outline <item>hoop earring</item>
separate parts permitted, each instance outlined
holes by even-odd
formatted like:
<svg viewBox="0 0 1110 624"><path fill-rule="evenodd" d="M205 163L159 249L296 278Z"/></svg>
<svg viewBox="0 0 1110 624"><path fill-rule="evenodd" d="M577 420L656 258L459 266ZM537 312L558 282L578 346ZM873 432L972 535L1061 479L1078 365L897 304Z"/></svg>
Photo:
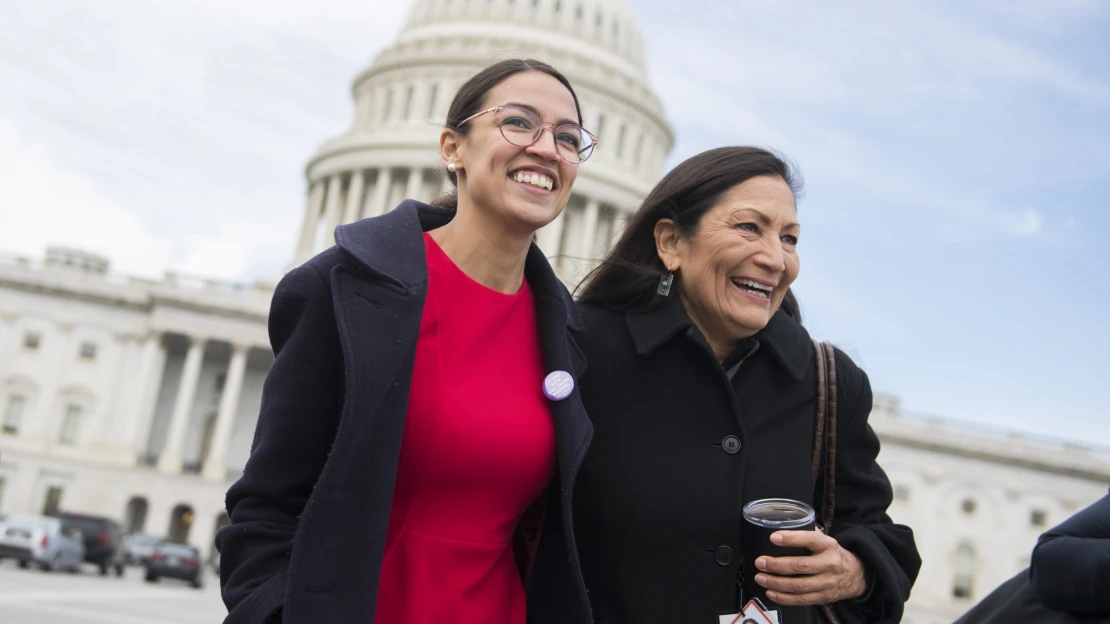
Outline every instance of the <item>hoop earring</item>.
<svg viewBox="0 0 1110 624"><path fill-rule="evenodd" d="M661 277L657 289L657 294L664 297L668 297L671 291L674 279L674 273L668 269L667 273Z"/></svg>

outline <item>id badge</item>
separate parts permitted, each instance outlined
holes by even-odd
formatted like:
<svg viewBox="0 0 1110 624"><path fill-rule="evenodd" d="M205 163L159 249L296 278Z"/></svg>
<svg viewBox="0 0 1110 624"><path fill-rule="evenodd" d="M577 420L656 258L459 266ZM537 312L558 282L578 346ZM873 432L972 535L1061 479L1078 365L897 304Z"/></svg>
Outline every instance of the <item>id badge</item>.
<svg viewBox="0 0 1110 624"><path fill-rule="evenodd" d="M718 624L782 624L779 611L775 610L769 610L757 599L753 599L748 602L740 613L726 614L718 615L719 619Z"/></svg>

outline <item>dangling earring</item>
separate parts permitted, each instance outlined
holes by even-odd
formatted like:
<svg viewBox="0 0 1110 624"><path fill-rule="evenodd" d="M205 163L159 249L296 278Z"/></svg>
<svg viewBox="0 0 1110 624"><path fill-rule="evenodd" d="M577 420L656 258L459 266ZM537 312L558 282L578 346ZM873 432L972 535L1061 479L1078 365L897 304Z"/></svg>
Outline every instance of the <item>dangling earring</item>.
<svg viewBox="0 0 1110 624"><path fill-rule="evenodd" d="M674 274L669 268L667 273L661 277L657 290L658 295L666 297L670 294L674 279Z"/></svg>
<svg viewBox="0 0 1110 624"><path fill-rule="evenodd" d="M447 170L452 173L456 172L457 168L456 164L453 162L449 162L447 166Z"/></svg>

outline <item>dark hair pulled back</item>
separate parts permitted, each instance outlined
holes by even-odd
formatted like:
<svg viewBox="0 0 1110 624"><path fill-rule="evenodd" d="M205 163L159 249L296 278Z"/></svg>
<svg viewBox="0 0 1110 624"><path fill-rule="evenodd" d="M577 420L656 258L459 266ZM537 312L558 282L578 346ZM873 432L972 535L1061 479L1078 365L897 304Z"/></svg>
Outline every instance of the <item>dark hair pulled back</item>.
<svg viewBox="0 0 1110 624"><path fill-rule="evenodd" d="M692 157L675 167L656 185L630 220L620 239L599 266L593 270L579 286L581 293L578 302L629 312L647 312L660 306L666 300L655 292L666 269L657 253L654 231L657 221L666 218L673 220L684 235L689 236L695 233L702 217L727 190L756 176L771 175L784 179L796 196L801 190L801 181L793 166L783 158L765 149L755 147L735 146L712 149ZM794 295L789 288L780 307L787 313L801 323L800 309Z"/></svg>
<svg viewBox="0 0 1110 624"><path fill-rule="evenodd" d="M574 99L579 125L583 124L581 110L578 98L568 79L560 72L545 62L533 59L509 59L490 65L470 78L459 88L452 101L446 117L445 128L454 129L465 137L469 130L469 124L461 125L462 121L479 112L489 92L503 81L516 74L531 71L541 72L553 77L566 87ZM457 209L458 201L457 191L453 190L433 200L432 204L444 208ZM457 175L453 172L445 172L453 186L457 186Z"/></svg>

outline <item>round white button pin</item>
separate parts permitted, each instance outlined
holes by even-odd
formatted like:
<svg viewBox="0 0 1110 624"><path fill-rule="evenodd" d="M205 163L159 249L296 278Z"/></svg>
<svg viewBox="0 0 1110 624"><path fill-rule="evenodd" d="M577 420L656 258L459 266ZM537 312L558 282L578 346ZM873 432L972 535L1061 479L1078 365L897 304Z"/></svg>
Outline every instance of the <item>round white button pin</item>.
<svg viewBox="0 0 1110 624"><path fill-rule="evenodd" d="M570 396L574 388L575 384L573 377L566 371L559 370L553 372L546 376L543 385L544 395L548 398L555 401L560 401L564 400Z"/></svg>

